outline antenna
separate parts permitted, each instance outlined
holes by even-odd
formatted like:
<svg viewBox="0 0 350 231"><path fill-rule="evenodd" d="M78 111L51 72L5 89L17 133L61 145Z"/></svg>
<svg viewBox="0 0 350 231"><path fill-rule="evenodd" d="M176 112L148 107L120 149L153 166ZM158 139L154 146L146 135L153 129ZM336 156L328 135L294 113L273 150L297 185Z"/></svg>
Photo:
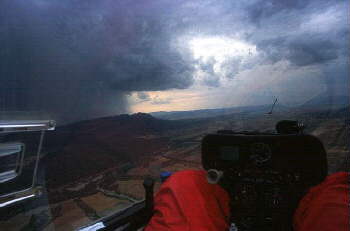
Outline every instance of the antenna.
<svg viewBox="0 0 350 231"><path fill-rule="evenodd" d="M272 106L271 109L267 114L271 115L276 104L278 100L277 97L276 97Z"/></svg>

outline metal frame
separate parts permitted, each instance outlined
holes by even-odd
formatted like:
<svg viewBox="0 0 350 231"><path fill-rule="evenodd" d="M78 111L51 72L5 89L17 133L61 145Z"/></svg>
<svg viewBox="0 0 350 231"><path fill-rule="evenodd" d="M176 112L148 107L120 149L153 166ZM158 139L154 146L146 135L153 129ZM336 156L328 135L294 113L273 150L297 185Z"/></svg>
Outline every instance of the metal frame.
<svg viewBox="0 0 350 231"><path fill-rule="evenodd" d="M36 160L33 175L32 184L29 188L22 190L3 195L0 195L0 208L8 206L17 202L37 197L41 194L41 187L36 185L37 181L37 176L38 168L40 157L44 136L46 131L54 130L56 125L55 121L49 120L17 120L15 121L0 121L0 134L12 133L17 132L28 132L39 131L41 132L40 137L39 143L36 156ZM24 156L24 149L23 153L20 161L21 165L20 168L24 167L23 166ZM22 169L19 170L22 171Z"/></svg>
<svg viewBox="0 0 350 231"><path fill-rule="evenodd" d="M0 179L0 183L3 183L12 179L20 175L22 171L24 158L25 148L25 144L18 142L15 142L11 143L6 143L0 144L0 148L1 150L1 146L20 146L20 150L17 152L16 152L5 154L0 153L0 157L3 156L8 156L13 154L15 153L20 153L18 154L17 154L16 167L15 171L16 175L14 177L5 179L4 180ZM1 172L0 175L2 174Z"/></svg>
<svg viewBox="0 0 350 231"><path fill-rule="evenodd" d="M54 130L56 125L55 121L51 120L17 120L13 121L9 120L7 121L0 121L0 133L20 132L39 131Z"/></svg>

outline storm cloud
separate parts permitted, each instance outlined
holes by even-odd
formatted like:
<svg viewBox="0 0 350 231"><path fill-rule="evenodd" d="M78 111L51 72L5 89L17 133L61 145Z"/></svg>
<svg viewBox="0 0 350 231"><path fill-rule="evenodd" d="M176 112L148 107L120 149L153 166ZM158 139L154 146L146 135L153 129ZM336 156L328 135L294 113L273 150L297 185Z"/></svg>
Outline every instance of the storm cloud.
<svg viewBox="0 0 350 231"><path fill-rule="evenodd" d="M128 112L129 106L126 98L134 92L161 91L172 89L187 89L196 83L215 88L220 87L223 81L234 81L236 76L245 71L257 69L261 66L286 61L291 68L303 68L311 66L320 69L326 85L340 86L348 81L347 61L349 54L349 30L347 9L349 4L345 1L320 1L264 0L238 1L220 0L184 1L122 1L106 0L100 1L84 0L31 0L27 1L11 0L2 0L0 4L0 72L1 86L0 101L1 111L40 111L62 121L71 121ZM187 40L191 38L212 37L222 37L245 42L256 47L256 53L246 59L241 56L233 56L219 62L213 57L196 59L189 47ZM161 104L171 103L171 100L158 99L152 103Z"/></svg>
<svg viewBox="0 0 350 231"><path fill-rule="evenodd" d="M2 52L0 57L1 63L2 111L8 110L27 111L43 111L60 120L74 120L128 112L128 106L124 98L132 91L151 90L163 90L171 88L187 88L191 83L191 66L169 48L168 39L169 34L162 33L163 27L151 13L143 10L142 6L133 6L128 3L120 4L113 1L98 2L90 1L30 1L25 3L20 1L2 1L0 6L1 12L1 19L0 23Z"/></svg>

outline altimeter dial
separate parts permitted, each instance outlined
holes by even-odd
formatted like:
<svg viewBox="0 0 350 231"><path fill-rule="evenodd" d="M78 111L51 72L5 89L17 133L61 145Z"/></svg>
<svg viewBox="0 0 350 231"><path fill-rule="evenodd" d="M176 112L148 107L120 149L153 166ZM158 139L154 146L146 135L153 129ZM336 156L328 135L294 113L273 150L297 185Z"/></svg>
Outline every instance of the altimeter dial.
<svg viewBox="0 0 350 231"><path fill-rule="evenodd" d="M251 154L251 158L255 163L259 165L263 164L269 160L271 159L272 153L269 145L264 143L253 143L250 148Z"/></svg>

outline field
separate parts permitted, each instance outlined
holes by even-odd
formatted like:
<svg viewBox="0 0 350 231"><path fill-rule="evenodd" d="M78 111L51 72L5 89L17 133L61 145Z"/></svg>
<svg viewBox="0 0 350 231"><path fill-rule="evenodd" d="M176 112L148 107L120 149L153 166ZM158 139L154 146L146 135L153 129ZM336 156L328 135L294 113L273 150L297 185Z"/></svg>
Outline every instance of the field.
<svg viewBox="0 0 350 231"><path fill-rule="evenodd" d="M128 118L113 118L99 119L95 121L88 121L79 125L79 132L73 135L70 133L69 139L61 134L67 134L68 126L57 133L63 137L49 142L53 146L46 150L51 156L45 157L43 161L47 164L46 172L47 192L46 196L49 207L44 203L28 210L25 214L15 212L5 220L1 221L0 227L6 227L6 230L20 230L24 228L34 227L38 229L51 230L70 230L75 229L128 206L144 198L143 179L147 174L157 178L162 171L176 172L185 169L201 169L200 142L205 134L212 133L222 129L231 129L236 131L249 130L257 130L267 132L273 131L276 122L283 119L297 119L304 122L306 126L305 132L317 136L323 143L328 153L329 173L337 172L344 163L345 157L349 154L348 143L349 139L345 124L347 117L347 110L341 110L329 113L322 110L313 109L309 111L282 111L269 115L256 111L204 118L181 120L160 120L144 114ZM28 222L21 227L14 225L19 220ZM154 191L160 187L159 178ZM57 148L65 140L65 147ZM55 163L62 163L58 169ZM129 146L130 153L126 154ZM120 156L114 153L123 153Z"/></svg>

